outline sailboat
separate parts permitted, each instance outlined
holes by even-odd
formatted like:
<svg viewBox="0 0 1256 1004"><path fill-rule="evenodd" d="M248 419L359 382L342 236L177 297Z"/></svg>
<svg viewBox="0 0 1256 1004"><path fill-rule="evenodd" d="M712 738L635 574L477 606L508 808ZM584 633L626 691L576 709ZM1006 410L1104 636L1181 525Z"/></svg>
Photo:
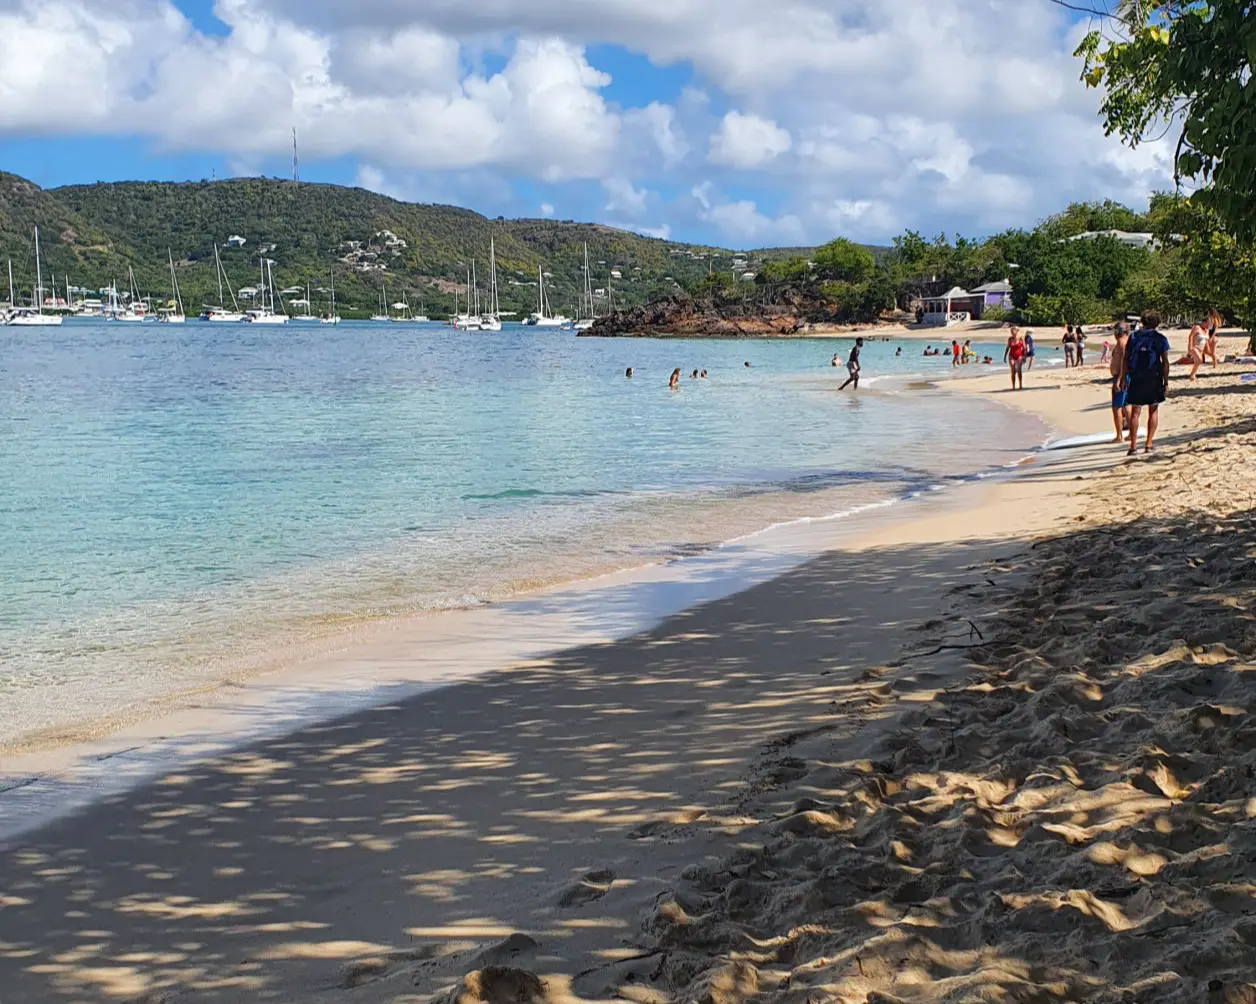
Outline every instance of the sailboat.
<svg viewBox="0 0 1256 1004"><path fill-rule="evenodd" d="M35 258L37 274L35 292L35 304L33 308L22 308L13 306L11 314L5 324L13 326L56 326L62 324L62 317L58 315L48 315L43 313L43 289L38 227L34 227ZM11 304L13 297L12 290L11 269L10 264Z"/></svg>
<svg viewBox="0 0 1256 1004"><path fill-rule="evenodd" d="M312 305L310 285L307 281L307 286L304 299L292 300L288 301L290 306L299 307L304 307L304 313L299 315L294 315L289 318L292 323L318 323L322 319L312 314Z"/></svg>
<svg viewBox="0 0 1256 1004"><path fill-rule="evenodd" d="M289 320L287 314L276 310L276 302L273 277L273 262L269 259L260 255L262 284L261 290L262 304L260 308L255 308L246 312L246 318L249 323L268 325L278 325L287 324Z"/></svg>
<svg viewBox="0 0 1256 1004"><path fill-rule="evenodd" d="M481 319L479 315L478 291L473 262L467 274L466 313L456 315L452 325L457 329L466 331L480 330L482 326Z"/></svg>
<svg viewBox="0 0 1256 1004"><path fill-rule="evenodd" d="M244 321L245 316L240 310L233 291L227 278L221 262L218 248L215 243L214 252L219 293L218 306L206 306L200 316L201 320L218 323L238 323ZM228 311L225 307L224 294L224 280L226 280L226 291L230 294L233 304L233 310Z"/></svg>
<svg viewBox="0 0 1256 1004"><path fill-rule="evenodd" d="M330 313L320 318L320 323L325 324L335 325L340 323L341 319L336 310L334 279L334 268L331 275L330 290L330 296L331 306Z"/></svg>
<svg viewBox="0 0 1256 1004"><path fill-rule="evenodd" d="M495 239L490 237L490 286L488 312L481 314L479 318L481 330L492 331L500 331L502 326L500 318L500 311L495 260Z"/></svg>
<svg viewBox="0 0 1256 1004"><path fill-rule="evenodd" d="M592 292L591 275L589 263L587 241L584 245L583 288L580 302L577 312L578 316L573 326L575 331L587 331L594 325L594 301Z"/></svg>
<svg viewBox="0 0 1256 1004"><path fill-rule="evenodd" d="M523 321L526 325L555 328L564 326L570 322L568 318L562 315L551 315L549 302L545 292L544 283L544 274L542 268L538 265L538 310Z"/></svg>
<svg viewBox="0 0 1256 1004"><path fill-rule="evenodd" d="M380 312L369 319L374 322L387 322L391 321L391 316L388 310L386 294L386 284L381 284Z"/></svg>
<svg viewBox="0 0 1256 1004"><path fill-rule="evenodd" d="M186 319L173 261L172 252L168 248L168 256L172 289L172 309L162 314L159 319L162 323L177 324L184 324Z"/></svg>

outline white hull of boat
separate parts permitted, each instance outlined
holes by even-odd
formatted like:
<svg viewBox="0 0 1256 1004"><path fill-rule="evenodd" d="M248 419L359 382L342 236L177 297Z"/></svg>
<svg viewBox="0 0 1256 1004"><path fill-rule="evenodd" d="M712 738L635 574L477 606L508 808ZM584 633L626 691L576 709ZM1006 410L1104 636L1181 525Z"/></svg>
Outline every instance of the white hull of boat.
<svg viewBox="0 0 1256 1004"><path fill-rule="evenodd" d="M502 327L501 321L497 317L488 316L480 318L480 330L491 331L496 332L501 331Z"/></svg>
<svg viewBox="0 0 1256 1004"><path fill-rule="evenodd" d="M224 312L208 312L200 315L200 320L206 321L212 323L242 323L245 319L244 314L223 311Z"/></svg>
<svg viewBox="0 0 1256 1004"><path fill-rule="evenodd" d="M250 324L270 325L286 325L289 321L288 315L276 314L263 314L259 315L250 315L247 319Z"/></svg>
<svg viewBox="0 0 1256 1004"><path fill-rule="evenodd" d="M341 323L341 319L338 315L333 317L323 318L319 319L321 324L328 325L337 325Z"/></svg>
<svg viewBox="0 0 1256 1004"><path fill-rule="evenodd" d="M8 326L58 326L62 324L62 317L58 315L28 314L17 314L5 322Z"/></svg>
<svg viewBox="0 0 1256 1004"><path fill-rule="evenodd" d="M528 319L523 322L527 325L549 328L560 328L569 323L567 319L560 317L550 317L538 318L534 317Z"/></svg>
<svg viewBox="0 0 1256 1004"><path fill-rule="evenodd" d="M106 320L118 323L143 323L149 319L144 315L127 313L106 314Z"/></svg>
<svg viewBox="0 0 1256 1004"><path fill-rule="evenodd" d="M581 319L583 320L576 321L573 326L574 330L579 331L585 331L590 329L594 326L594 321L590 319Z"/></svg>
<svg viewBox="0 0 1256 1004"><path fill-rule="evenodd" d="M172 324L184 324L186 320L185 316L180 314L168 314L160 317L161 323Z"/></svg>
<svg viewBox="0 0 1256 1004"><path fill-rule="evenodd" d="M289 318L289 322L295 324L311 324L322 323L323 319L313 316L294 316Z"/></svg>

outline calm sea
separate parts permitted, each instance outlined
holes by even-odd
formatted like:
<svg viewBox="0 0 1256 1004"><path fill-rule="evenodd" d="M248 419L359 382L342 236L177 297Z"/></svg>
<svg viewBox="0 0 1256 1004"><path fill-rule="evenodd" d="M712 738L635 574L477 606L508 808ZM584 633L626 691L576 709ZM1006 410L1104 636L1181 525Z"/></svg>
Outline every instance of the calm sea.
<svg viewBox="0 0 1256 1004"><path fill-rule="evenodd" d="M863 353L868 384L857 394L836 392L845 371L828 365L847 340L747 341L599 340L508 325L500 334L456 333L440 326L344 324L339 327L138 326L72 322L58 329L0 329L0 745L279 662L282 653L365 621L488 601L530 588L677 556L784 521L836 514L1012 462L1040 440L1041 428L982 401L894 387L894 376L950 373L949 359L921 359L919 343L871 343ZM685 374L678 392L666 388L674 366Z"/></svg>

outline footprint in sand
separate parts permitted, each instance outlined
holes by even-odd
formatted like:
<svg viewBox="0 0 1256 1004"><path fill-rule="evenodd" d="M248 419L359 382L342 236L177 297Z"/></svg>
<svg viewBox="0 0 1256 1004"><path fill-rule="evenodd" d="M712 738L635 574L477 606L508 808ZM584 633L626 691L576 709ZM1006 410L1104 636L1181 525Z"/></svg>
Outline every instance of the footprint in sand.
<svg viewBox="0 0 1256 1004"><path fill-rule="evenodd" d="M609 869L601 869L587 873L574 883L566 887L559 896L558 905L566 908L578 906L601 899L611 890L617 874Z"/></svg>

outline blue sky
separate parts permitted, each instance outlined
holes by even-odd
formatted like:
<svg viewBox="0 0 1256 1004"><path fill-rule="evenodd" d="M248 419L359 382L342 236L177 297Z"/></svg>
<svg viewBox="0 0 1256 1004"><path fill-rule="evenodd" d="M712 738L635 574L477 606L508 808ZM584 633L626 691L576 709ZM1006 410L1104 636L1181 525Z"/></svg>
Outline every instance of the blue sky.
<svg viewBox="0 0 1256 1004"><path fill-rule="evenodd" d="M364 185L402 199L454 202L493 215L589 219L680 239L744 246L816 242L839 234L879 242L906 228L976 234L1033 222L1074 199L1110 197L1137 204L1168 181L1168 152L1152 144L1131 155L1103 136L1096 117L1097 97L1080 85L1071 51L1085 25L1046 0L907 0L878 9L850 0L598 0L597 4L567 0L423 0L100 0L87 12L80 0L0 0L0 92L16 95L0 112L0 167L47 186L140 178L179 180L291 172L290 129L300 130L303 180Z"/></svg>

